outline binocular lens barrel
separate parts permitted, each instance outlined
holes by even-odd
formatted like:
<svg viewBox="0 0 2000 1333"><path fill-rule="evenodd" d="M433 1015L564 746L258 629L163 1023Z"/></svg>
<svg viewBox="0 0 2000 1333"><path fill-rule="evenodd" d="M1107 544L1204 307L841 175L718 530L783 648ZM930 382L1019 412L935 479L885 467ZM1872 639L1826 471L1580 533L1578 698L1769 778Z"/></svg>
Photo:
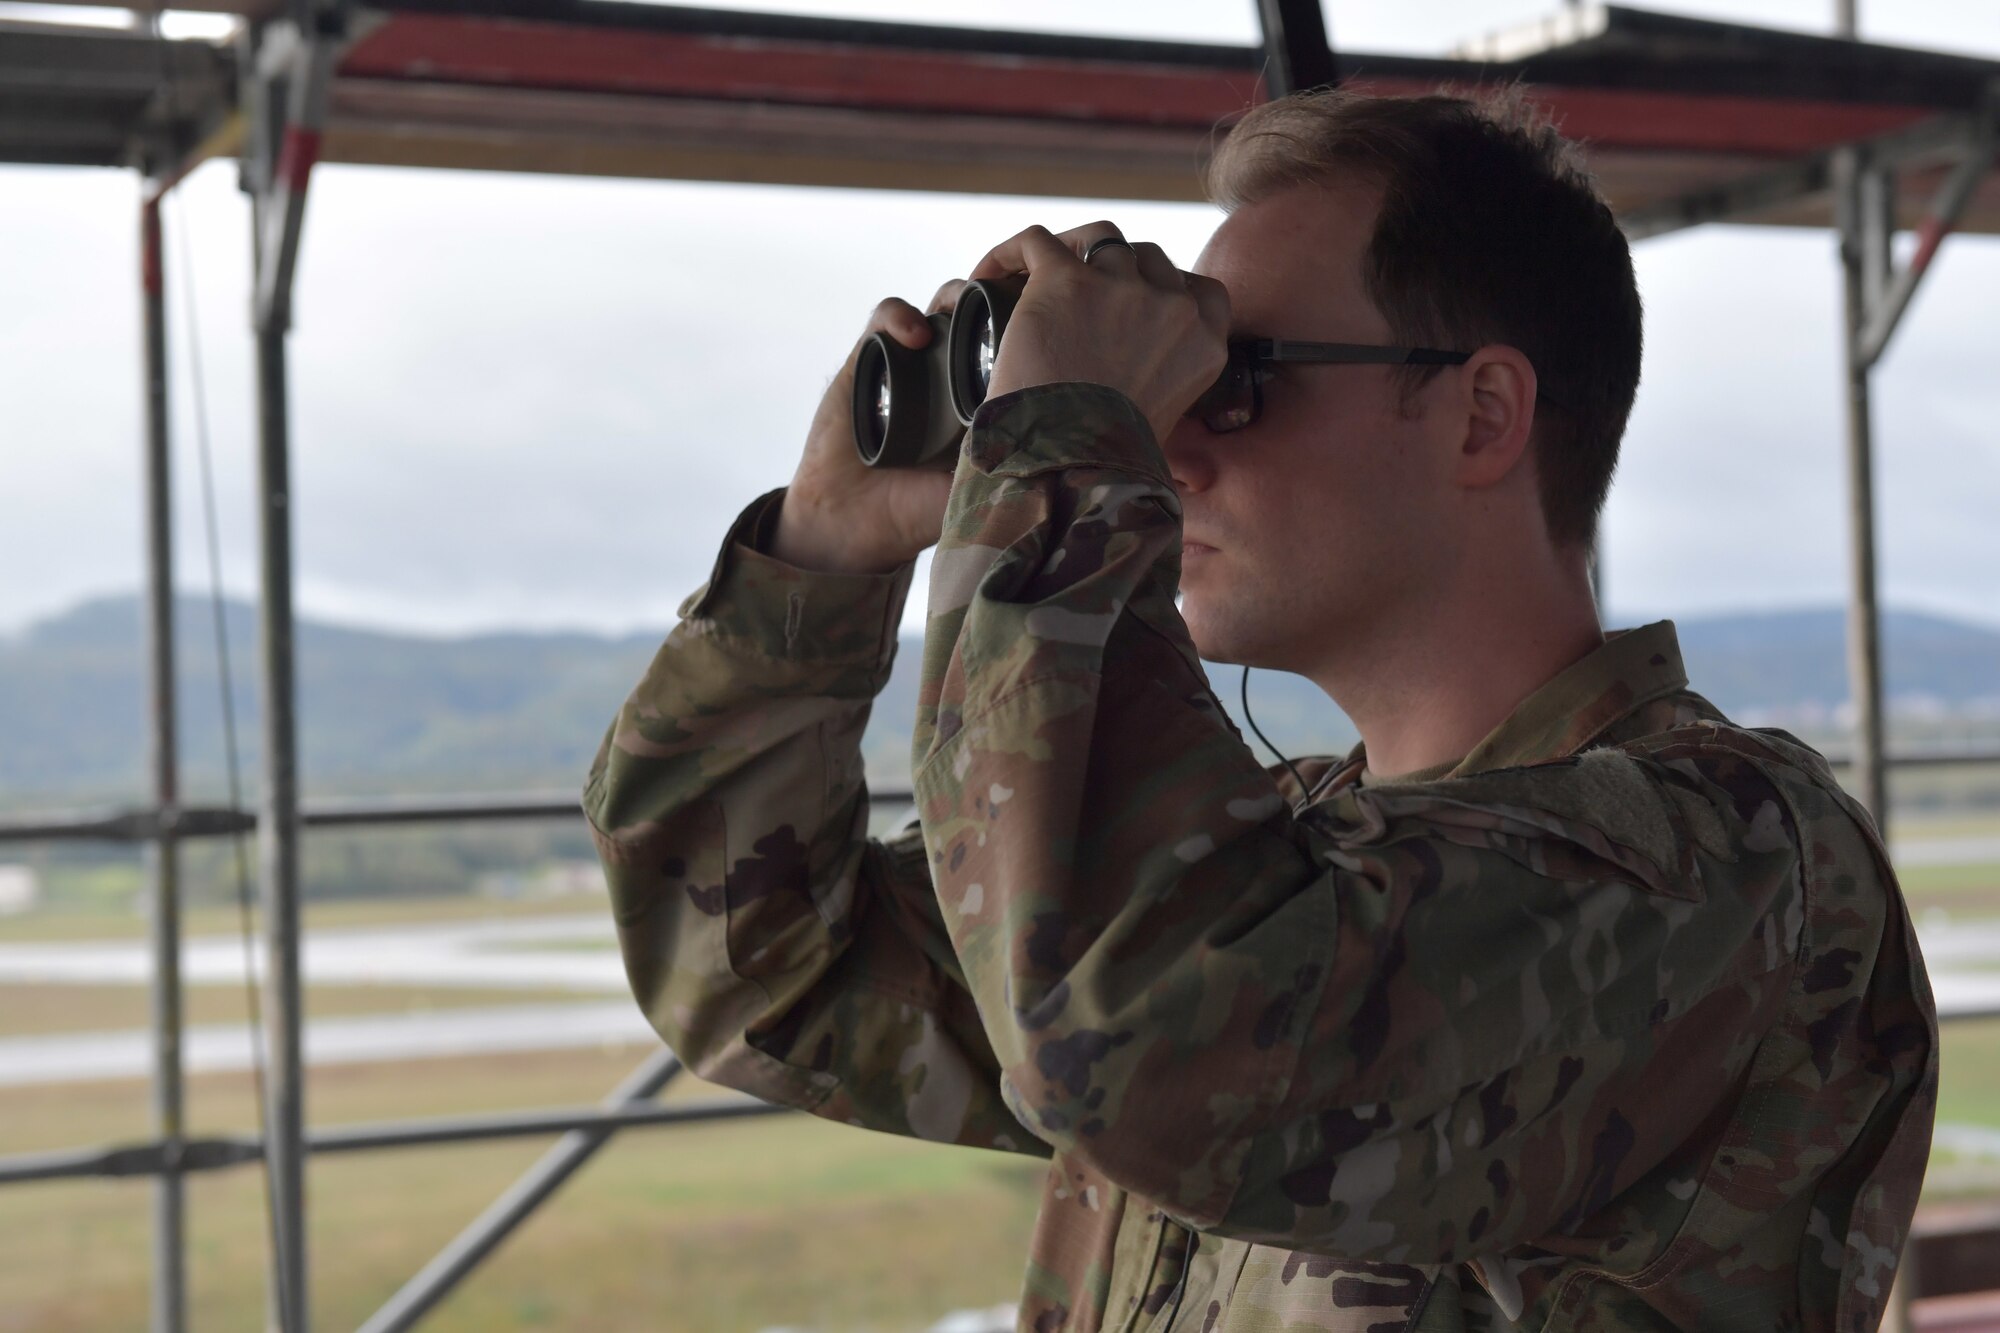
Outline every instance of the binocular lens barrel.
<svg viewBox="0 0 2000 1333"><path fill-rule="evenodd" d="M956 444L963 431L946 388L951 315L935 314L928 317L933 339L924 349L910 349L883 331L865 338L857 360L852 415L857 450L863 463L875 467L939 467L947 470L956 464Z"/></svg>
<svg viewBox="0 0 2000 1333"><path fill-rule="evenodd" d="M925 348L912 351L884 332L873 333L864 342L857 362L852 411L857 450L864 464L877 467L954 467L959 439L987 394L1004 330L1027 280L1024 275L968 283L961 293L954 313L928 316L933 338Z"/></svg>
<svg viewBox="0 0 2000 1333"><path fill-rule="evenodd" d="M1025 275L969 282L959 295L951 327L950 392L959 420L969 426L978 407L985 401L997 355L1007 324L1026 285Z"/></svg>

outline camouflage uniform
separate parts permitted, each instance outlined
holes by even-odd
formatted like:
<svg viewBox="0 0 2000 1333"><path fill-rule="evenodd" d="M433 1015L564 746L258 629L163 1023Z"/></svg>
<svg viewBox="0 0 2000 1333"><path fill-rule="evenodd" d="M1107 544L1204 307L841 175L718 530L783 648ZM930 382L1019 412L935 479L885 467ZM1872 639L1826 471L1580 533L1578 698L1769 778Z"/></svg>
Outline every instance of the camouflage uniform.
<svg viewBox="0 0 2000 1333"><path fill-rule="evenodd" d="M913 768L921 832L869 841L858 737L887 672L909 575L843 576L797 571L756 551L776 497L753 504L609 734L587 789L633 989L658 1030L704 1077L838 1121L945 1142L1053 1155L1020 1310L1022 1330L1867 1330L1879 1321L1926 1160L1935 1096L1935 1017L1913 933L1876 829L1812 751L1783 733L1743 730L1687 688L1670 623L1622 633L1547 683L1447 774L1421 781L1359 781L1364 756L1300 764L1313 793L1258 765L1214 699L1177 610L1180 506L1146 422L1121 394L1063 383L990 402L966 440L934 565Z"/></svg>

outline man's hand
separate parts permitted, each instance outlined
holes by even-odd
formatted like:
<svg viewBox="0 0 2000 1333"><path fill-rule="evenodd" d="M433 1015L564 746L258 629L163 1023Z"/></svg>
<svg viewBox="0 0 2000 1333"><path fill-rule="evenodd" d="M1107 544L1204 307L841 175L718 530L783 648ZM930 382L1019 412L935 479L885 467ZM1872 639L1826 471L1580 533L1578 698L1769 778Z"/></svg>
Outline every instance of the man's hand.
<svg viewBox="0 0 2000 1333"><path fill-rule="evenodd" d="M976 280L1027 272L1029 280L1004 334L987 396L1060 380L1095 382L1121 391L1140 409L1161 442L1189 407L1214 382L1226 363L1231 308L1221 283L1177 269L1156 244L1104 247L1086 265L1081 257L1092 241L1121 235L1113 223L1097 222L1056 235L1034 226L992 250L969 275Z"/></svg>
<svg viewBox="0 0 2000 1333"><path fill-rule="evenodd" d="M851 405L860 341L829 386L815 415L803 455L781 509L770 555L800 568L837 573L886 573L906 563L938 540L950 487L950 473L927 469L871 468L861 462L856 449ZM932 335L924 313L905 301L889 298L876 307L861 338L882 330L912 350L926 346ZM929 306L932 313L951 310L964 283L955 280L941 287Z"/></svg>

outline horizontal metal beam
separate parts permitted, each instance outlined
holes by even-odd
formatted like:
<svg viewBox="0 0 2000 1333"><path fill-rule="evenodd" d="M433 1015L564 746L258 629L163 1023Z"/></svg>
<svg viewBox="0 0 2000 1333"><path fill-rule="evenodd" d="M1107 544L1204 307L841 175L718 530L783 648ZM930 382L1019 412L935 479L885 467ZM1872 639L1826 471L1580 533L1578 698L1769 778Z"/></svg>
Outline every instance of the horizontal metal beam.
<svg viewBox="0 0 2000 1333"><path fill-rule="evenodd" d="M0 1157L0 1185L77 1178L147 1177L164 1173L169 1146L159 1140L135 1145L73 1149ZM216 1169L261 1157L261 1148L251 1140L202 1139L181 1141L178 1170L184 1172Z"/></svg>
<svg viewBox="0 0 2000 1333"><path fill-rule="evenodd" d="M74 154L81 152L106 155L115 160L127 146L125 128L130 116L93 107L76 110L55 110L33 116L9 115L0 121L0 151L26 149L53 154Z"/></svg>
<svg viewBox="0 0 2000 1333"><path fill-rule="evenodd" d="M673 1106L638 1106L621 1109L565 1108L475 1116L370 1123L309 1131L306 1148L313 1153L336 1153L537 1136L585 1130L611 1130L723 1121L787 1113L788 1108L753 1100L713 1099ZM0 1185L57 1179L154 1176L166 1171L170 1146L159 1140L144 1143L0 1157ZM179 1147L177 1170L186 1173L221 1170L261 1160L264 1151L260 1139L225 1136L185 1140Z"/></svg>
<svg viewBox="0 0 2000 1333"><path fill-rule="evenodd" d="M328 799L301 804L301 823L310 829L448 822L472 822L579 817L582 811L579 799L570 793L534 792L506 796L446 795L433 797Z"/></svg>
<svg viewBox="0 0 2000 1333"><path fill-rule="evenodd" d="M657 96L461 86L346 74L334 86L325 150L327 161L416 166L923 190L1196 200L1201 190L1193 168L1208 141L1208 127L1114 124L985 115L799 106L687 96Z"/></svg>
<svg viewBox="0 0 2000 1333"><path fill-rule="evenodd" d="M577 798L551 793L529 793L510 796L448 795L427 797L330 799L301 806L301 824L314 829L350 828L461 822L497 822L581 817L583 811ZM179 839L215 837L255 830L255 814L218 807L180 807L163 819L159 811L142 806L103 812L55 813L27 820L0 821L0 842L87 841L141 843L159 838L164 830ZM2000 748L1936 748L1892 754L1887 761L1891 768L1918 769L2000 765ZM917 798L907 789L870 791L869 801L872 806L908 806ZM1853 761L1844 749L1822 750L1831 767L1846 767Z"/></svg>
<svg viewBox="0 0 2000 1333"><path fill-rule="evenodd" d="M1954 749L1941 748L1933 750L1910 752L1889 756L1885 762L1890 768L1925 769L1977 766L2000 766L2000 749L1986 748L1972 748ZM1826 750L1821 752L1831 767L1839 768L1851 766L1854 757L1847 750Z"/></svg>
<svg viewBox="0 0 2000 1333"><path fill-rule="evenodd" d="M230 81L230 58L226 49L209 42L193 40L157 40L147 35L118 29L62 27L0 20L0 90L110 97L122 95L144 98L168 83L178 84L190 102L201 96L221 95Z"/></svg>
<svg viewBox="0 0 2000 1333"><path fill-rule="evenodd" d="M1817 154L1809 158L1676 198L1636 209L1617 219L1629 241L1636 242L1703 224L1732 221L1753 216L1782 205L1826 192L1831 186L1831 155Z"/></svg>
<svg viewBox="0 0 2000 1333"><path fill-rule="evenodd" d="M577 34L606 31L616 38L674 35L713 40L719 56L728 57L723 48L745 49L760 45L805 46L891 52L960 53L1008 62L1069 61L1109 64L1258 69L1263 61L1260 47L977 27L949 23L928 24L662 4L634 5L621 0L382 0L367 7L392 22L408 16L441 26L451 24L556 25Z"/></svg>
<svg viewBox="0 0 2000 1333"><path fill-rule="evenodd" d="M99 812L53 813L36 818L0 822L0 842L73 841L150 842L169 832L178 837L203 837L249 831L255 827L254 815L221 807L186 807L165 811L151 807L135 807Z"/></svg>
<svg viewBox="0 0 2000 1333"><path fill-rule="evenodd" d="M478 795L333 799L301 805L301 824L310 828L368 827L434 823L506 821L581 817L583 808L576 797L552 792L494 796ZM257 823L254 813L219 807L182 807L165 812L149 807L132 807L100 812L53 813L25 820L0 821L0 843L54 841L148 842L168 833L181 840L253 832ZM916 799L910 790L870 792L871 805L909 805Z"/></svg>
<svg viewBox="0 0 2000 1333"><path fill-rule="evenodd" d="M178 11L232 15L243 17L266 17L277 13L282 7L280 0L172 0L167 8ZM35 4L66 7L102 7L105 0L31 0Z"/></svg>
<svg viewBox="0 0 2000 1333"><path fill-rule="evenodd" d="M790 1109L761 1101L712 1099L678 1106L637 1106L613 1110L592 1108L505 1113L431 1121L384 1122L317 1131L309 1137L314 1152L338 1153L532 1136L544 1134L720 1121L782 1113Z"/></svg>

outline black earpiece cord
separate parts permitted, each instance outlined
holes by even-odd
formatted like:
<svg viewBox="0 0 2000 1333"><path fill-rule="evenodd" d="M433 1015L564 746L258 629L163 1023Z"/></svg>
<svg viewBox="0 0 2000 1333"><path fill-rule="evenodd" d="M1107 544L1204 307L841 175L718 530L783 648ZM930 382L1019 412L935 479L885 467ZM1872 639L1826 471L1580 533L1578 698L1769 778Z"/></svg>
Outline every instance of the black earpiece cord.
<svg viewBox="0 0 2000 1333"><path fill-rule="evenodd" d="M1243 669L1240 692L1242 710L1245 721L1255 735L1291 775L1299 787L1300 801L1310 797L1310 789L1292 762L1275 747L1256 724L1249 708L1248 683L1251 668L1246 664Z"/></svg>

